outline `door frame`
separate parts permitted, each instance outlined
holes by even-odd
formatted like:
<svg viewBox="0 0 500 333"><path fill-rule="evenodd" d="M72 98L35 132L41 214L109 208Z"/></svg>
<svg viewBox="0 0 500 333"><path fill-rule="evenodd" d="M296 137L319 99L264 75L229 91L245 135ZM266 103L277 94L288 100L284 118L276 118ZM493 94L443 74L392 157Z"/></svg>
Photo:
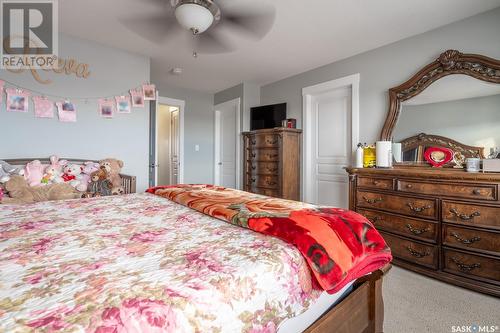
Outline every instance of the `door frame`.
<svg viewBox="0 0 500 333"><path fill-rule="evenodd" d="M359 140L359 90L360 74L358 73L352 75L306 87L302 89L303 103L303 139L302 178L302 201L306 201L313 197L313 175L310 161L312 161L311 150L308 148L313 141L312 128L311 113L313 109L313 96L323 94L340 88L347 87L351 87L351 142L352 146L351 157L351 162Z"/></svg>
<svg viewBox="0 0 500 333"><path fill-rule="evenodd" d="M236 161L236 189L241 189L241 182L242 176L240 175L241 171L241 103L241 98L237 98L215 105L214 106L214 184L220 184L220 177L218 161L220 152L219 148L220 146L220 112L218 109L224 106L234 106L236 111L236 157L235 155Z"/></svg>
<svg viewBox="0 0 500 333"><path fill-rule="evenodd" d="M155 171L155 186L157 186L158 178L158 125L158 120L157 122L159 108L158 107L159 104L166 105L174 107L178 107L179 111L179 173L178 178L179 184L184 183L184 124L185 102L184 100L175 99L171 98L158 96L156 100L155 115L156 119L155 120L155 164L156 162Z"/></svg>

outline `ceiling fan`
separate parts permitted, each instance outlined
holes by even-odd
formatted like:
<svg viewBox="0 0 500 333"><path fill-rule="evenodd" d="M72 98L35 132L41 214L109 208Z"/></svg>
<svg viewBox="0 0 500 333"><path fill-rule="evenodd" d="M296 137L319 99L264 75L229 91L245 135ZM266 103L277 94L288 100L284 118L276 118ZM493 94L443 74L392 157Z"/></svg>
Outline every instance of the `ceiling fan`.
<svg viewBox="0 0 500 333"><path fill-rule="evenodd" d="M258 40L262 39L271 29L275 18L275 8L271 5L255 0L240 1L234 0L148 0L156 9L154 14L141 17L123 18L119 21L130 30L155 43L161 43L174 34L183 34L188 37L193 49L193 56L202 53L208 54L223 53L234 51L235 47L230 43L229 34L252 38Z"/></svg>

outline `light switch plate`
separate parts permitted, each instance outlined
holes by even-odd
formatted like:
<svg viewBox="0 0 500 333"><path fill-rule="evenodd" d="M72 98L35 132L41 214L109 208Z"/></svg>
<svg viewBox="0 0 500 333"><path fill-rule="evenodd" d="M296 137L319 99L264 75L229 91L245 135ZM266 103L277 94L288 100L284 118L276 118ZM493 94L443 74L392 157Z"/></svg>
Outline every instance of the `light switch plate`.
<svg viewBox="0 0 500 333"><path fill-rule="evenodd" d="M197 153L200 149L200 146L199 145L195 145L195 150Z"/></svg>

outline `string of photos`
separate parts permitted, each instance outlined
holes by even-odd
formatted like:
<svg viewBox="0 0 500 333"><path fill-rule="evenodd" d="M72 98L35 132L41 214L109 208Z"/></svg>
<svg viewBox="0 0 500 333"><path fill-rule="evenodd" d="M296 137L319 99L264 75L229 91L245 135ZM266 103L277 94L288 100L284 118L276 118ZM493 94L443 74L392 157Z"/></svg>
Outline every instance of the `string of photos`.
<svg viewBox="0 0 500 333"><path fill-rule="evenodd" d="M103 118L112 118L117 114L130 114L133 108L143 108L145 105L145 101L152 101L156 99L156 88L154 84L147 83L131 89L126 93L120 95L104 97L86 97L67 98L59 96L44 94L24 88L10 82L0 80L0 103L2 103L3 91L6 93L6 108L7 112L18 112L25 113L29 112L30 107L29 98L33 100L34 115L38 118L54 118L56 112L60 122L77 122L77 107L73 101L76 100L82 100L86 102L90 100L97 100L98 110L98 114ZM56 97L57 101L48 98L47 96ZM11 87L4 87L6 83Z"/></svg>

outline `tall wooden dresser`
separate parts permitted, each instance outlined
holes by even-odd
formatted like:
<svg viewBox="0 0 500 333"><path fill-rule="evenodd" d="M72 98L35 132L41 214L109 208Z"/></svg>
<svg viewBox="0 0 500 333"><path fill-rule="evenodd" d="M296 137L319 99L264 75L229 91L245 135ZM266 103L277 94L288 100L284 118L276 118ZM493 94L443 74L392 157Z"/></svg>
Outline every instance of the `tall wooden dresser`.
<svg viewBox="0 0 500 333"><path fill-rule="evenodd" d="M371 220L384 237L393 252L394 263L405 268L454 284L500 297L500 203L499 196L500 174L467 173L463 170L427 168L411 168L397 167L393 169L348 169L350 181L350 209L356 211Z"/></svg>
<svg viewBox="0 0 500 333"><path fill-rule="evenodd" d="M276 128L272 129L258 130L243 133L244 143L244 190L250 192L276 197L293 200L299 200L300 196L300 166L301 144L301 130L284 128Z"/></svg>

